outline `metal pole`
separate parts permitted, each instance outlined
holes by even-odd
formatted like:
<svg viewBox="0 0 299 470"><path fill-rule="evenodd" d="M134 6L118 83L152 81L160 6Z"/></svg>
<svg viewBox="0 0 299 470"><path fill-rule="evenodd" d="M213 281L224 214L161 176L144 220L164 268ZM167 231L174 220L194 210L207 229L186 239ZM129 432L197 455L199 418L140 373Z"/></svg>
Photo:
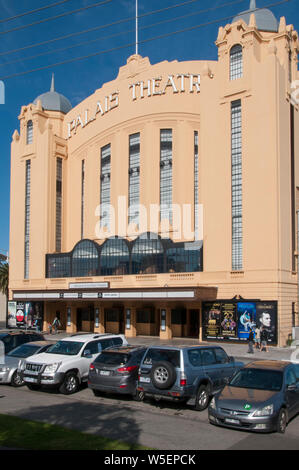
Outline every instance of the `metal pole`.
<svg viewBox="0 0 299 470"><path fill-rule="evenodd" d="M137 56L138 52L138 0L136 0L136 44L135 53Z"/></svg>

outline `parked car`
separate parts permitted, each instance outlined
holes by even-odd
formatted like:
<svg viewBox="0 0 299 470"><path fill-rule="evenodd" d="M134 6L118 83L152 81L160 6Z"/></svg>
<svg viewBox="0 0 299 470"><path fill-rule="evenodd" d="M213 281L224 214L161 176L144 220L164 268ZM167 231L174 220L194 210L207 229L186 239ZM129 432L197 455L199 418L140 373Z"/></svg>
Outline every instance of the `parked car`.
<svg viewBox="0 0 299 470"><path fill-rule="evenodd" d="M137 392L138 370L141 361L147 347L129 346L125 346L117 348L112 348L101 353L92 363L89 369L88 386L93 392L95 396L100 396L102 392L107 392L132 395L135 400L142 400L143 396L143 392Z"/></svg>
<svg viewBox="0 0 299 470"><path fill-rule="evenodd" d="M209 407L209 419L212 424L233 428L261 432L267 432L276 431L280 433L285 432L288 421L299 412L299 364L293 364L289 362L272 361L268 360L249 363L237 373L219 395L215 396L212 400Z"/></svg>
<svg viewBox="0 0 299 470"><path fill-rule="evenodd" d="M194 405L195 409L200 411L207 408L210 398L213 394L222 389L236 371L243 366L243 363L236 362L233 357L229 357L221 347L207 346L200 346L184 346L180 347L170 346L152 346L148 348L142 360L139 371L138 390L144 392L145 396L149 396L159 399L164 399L184 401Z"/></svg>
<svg viewBox="0 0 299 470"><path fill-rule="evenodd" d="M86 382L88 378L89 366L104 349L128 344L124 335L101 334L77 334L65 338L59 341L48 349L45 353L39 355L35 358L31 358L23 362L20 366L22 377L29 389L34 390L38 390L41 386L58 388L61 393L66 394L71 394L77 392L81 383Z"/></svg>
<svg viewBox="0 0 299 470"><path fill-rule="evenodd" d="M12 350L21 345L25 343L36 341L41 341L46 340L42 334L32 331L20 331L0 330L0 339L3 343L5 348L5 354L9 353Z"/></svg>
<svg viewBox="0 0 299 470"><path fill-rule="evenodd" d="M15 387L19 387L25 384L18 371L18 365L21 359L22 360L46 351L52 344L53 346L53 341L36 341L34 342L26 343L19 346L11 351L5 356L5 360L4 364L0 364L0 384L10 384Z"/></svg>

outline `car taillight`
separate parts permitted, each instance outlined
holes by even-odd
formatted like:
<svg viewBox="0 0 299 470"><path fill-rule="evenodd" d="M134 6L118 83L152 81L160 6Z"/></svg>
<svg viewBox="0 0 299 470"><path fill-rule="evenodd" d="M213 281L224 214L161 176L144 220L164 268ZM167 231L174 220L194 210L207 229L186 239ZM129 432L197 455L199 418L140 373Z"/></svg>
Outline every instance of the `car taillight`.
<svg viewBox="0 0 299 470"><path fill-rule="evenodd" d="M187 384L187 379L185 374L183 373L181 373L180 384L180 386L186 386Z"/></svg>
<svg viewBox="0 0 299 470"><path fill-rule="evenodd" d="M95 368L94 364L90 364L90 365L89 369L92 370L96 369Z"/></svg>
<svg viewBox="0 0 299 470"><path fill-rule="evenodd" d="M127 367L122 367L117 369L118 372L123 373L129 373L137 369L139 367L137 366L129 366Z"/></svg>

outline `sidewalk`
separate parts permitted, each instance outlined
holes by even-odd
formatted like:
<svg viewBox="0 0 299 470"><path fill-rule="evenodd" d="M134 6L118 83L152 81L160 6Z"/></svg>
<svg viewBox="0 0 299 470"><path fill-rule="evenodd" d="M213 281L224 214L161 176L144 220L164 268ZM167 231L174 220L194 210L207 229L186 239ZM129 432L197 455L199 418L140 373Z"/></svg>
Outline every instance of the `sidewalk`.
<svg viewBox="0 0 299 470"><path fill-rule="evenodd" d="M230 356L252 360L257 359L283 360L287 361L292 360L291 356L293 355L293 359L297 352L297 359L299 362L299 347L295 349L288 347L282 348L270 346L267 353L254 349L254 354L248 354L248 345L246 342L242 343L212 342L200 342L195 338L174 338L171 340L160 340L160 338L155 336L139 336L131 338L127 338L129 343L133 345L143 345L147 346L154 345L172 345L176 346L187 345L194 345L198 344L203 345L214 345L221 346L227 353ZM72 335L64 332L59 332L55 335L51 335L44 333L45 338L49 340L58 340ZM86 332L82 333L86 335Z"/></svg>

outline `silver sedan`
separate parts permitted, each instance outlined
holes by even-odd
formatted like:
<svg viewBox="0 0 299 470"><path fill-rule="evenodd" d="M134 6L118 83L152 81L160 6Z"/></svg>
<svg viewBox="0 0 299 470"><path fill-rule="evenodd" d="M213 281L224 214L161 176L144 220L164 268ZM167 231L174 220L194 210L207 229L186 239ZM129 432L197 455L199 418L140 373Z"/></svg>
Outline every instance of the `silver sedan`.
<svg viewBox="0 0 299 470"><path fill-rule="evenodd" d="M23 344L14 349L8 353L5 357L4 363L0 365L0 384L10 384L15 387L19 387L25 384L24 383L18 372L18 366L20 361L34 355L44 352L52 345L53 345L53 341L36 341Z"/></svg>

